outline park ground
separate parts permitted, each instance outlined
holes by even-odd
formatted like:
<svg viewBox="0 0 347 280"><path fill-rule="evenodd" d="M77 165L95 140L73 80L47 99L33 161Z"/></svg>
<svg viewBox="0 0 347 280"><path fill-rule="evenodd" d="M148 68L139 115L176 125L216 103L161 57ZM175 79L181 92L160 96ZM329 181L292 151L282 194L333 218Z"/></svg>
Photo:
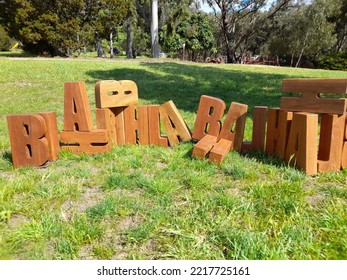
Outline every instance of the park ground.
<svg viewBox="0 0 347 280"><path fill-rule="evenodd" d="M95 108L94 87L97 80L135 80L139 89L139 104L161 104L169 100L173 100L189 127L193 127L201 94L222 98L228 107L233 100L249 105L245 139L250 141L252 128L252 109L256 106L278 107L281 99L281 79L298 77L347 78L347 72L263 66L198 64L171 60L150 60L64 59L20 58L0 53L0 259L347 259L347 170L310 176L262 153L241 154L232 151L220 166L190 157L194 143L184 143L171 148L148 146L128 146L116 147L107 154L94 156L78 155L61 151L59 159L45 168L13 168L6 116L10 114L27 114L49 111L56 111L59 129L63 129L63 90L64 82L85 80L91 108Z"/></svg>

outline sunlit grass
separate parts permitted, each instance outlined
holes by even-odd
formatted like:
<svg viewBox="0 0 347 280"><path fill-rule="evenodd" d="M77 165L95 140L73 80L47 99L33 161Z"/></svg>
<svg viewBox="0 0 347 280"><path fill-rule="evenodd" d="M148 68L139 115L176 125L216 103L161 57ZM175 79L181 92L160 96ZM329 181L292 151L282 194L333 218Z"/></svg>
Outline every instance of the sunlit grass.
<svg viewBox="0 0 347 280"><path fill-rule="evenodd" d="M256 66L195 64L173 61L82 59L28 59L20 60L0 55L0 259L347 259L347 173L344 171L308 177L301 172L261 153L240 154L232 151L220 166L190 157L194 143L185 143L172 148L137 146L115 147L109 154L93 156L79 155L61 151L59 159L45 169L29 168L14 169L12 165L6 115L35 113L43 111L56 111L59 129L63 128L63 84L68 81L86 81L91 108L95 108L94 85L99 79L132 79L139 85L139 104L159 104L172 99L180 111L189 127L193 128L200 96L204 94L221 98L229 106L232 101L242 102L249 106L245 138L250 141L253 107L263 105L274 107L279 105L281 93L281 79L289 77L347 77L346 72Z"/></svg>

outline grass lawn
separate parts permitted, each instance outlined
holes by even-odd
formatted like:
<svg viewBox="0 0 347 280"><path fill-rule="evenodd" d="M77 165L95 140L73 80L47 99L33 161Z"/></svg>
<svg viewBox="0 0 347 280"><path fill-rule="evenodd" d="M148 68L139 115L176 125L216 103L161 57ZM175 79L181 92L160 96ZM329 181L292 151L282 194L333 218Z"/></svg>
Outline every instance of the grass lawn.
<svg viewBox="0 0 347 280"><path fill-rule="evenodd" d="M129 146L115 147L109 154L93 156L77 155L62 151L58 160L45 169L31 168L13 169L12 165L6 115L36 113L43 111L57 112L59 130L63 128L63 84L69 81L86 81L91 108L95 108L94 85L99 79L134 80L139 88L140 104L160 104L172 99L192 130L201 94L222 98L228 106L233 101L249 104L245 138L250 141L253 107L263 105L270 107L279 106L281 91L281 79L291 77L347 77L347 72L282 68L278 67L182 63L171 60L159 61L144 60L64 59L13 58L5 55L0 57L0 259L347 259L347 170L310 177L273 159L258 153L242 155L232 151L220 167L191 157L193 143L186 143L170 148L146 146Z"/></svg>

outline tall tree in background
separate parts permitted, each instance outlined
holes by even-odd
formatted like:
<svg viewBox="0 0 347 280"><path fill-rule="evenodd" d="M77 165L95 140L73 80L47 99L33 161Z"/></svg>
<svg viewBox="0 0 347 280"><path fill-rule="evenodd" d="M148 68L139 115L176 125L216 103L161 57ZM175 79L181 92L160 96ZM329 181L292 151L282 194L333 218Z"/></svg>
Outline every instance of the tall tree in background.
<svg viewBox="0 0 347 280"><path fill-rule="evenodd" d="M158 0L152 0L152 10L151 29L151 39L152 57L154 58L158 58L159 56L160 51L159 40L159 34L158 15Z"/></svg>
<svg viewBox="0 0 347 280"><path fill-rule="evenodd" d="M239 49L249 41L251 37L255 35L264 23L264 17L259 17L260 11L269 5L270 1L262 0L205 0L215 12L215 14L218 19L224 42L225 51L229 62L237 62L241 58L243 54L239 52ZM286 7L291 0L279 0L272 4L271 10L267 16L268 17L273 17L277 12Z"/></svg>

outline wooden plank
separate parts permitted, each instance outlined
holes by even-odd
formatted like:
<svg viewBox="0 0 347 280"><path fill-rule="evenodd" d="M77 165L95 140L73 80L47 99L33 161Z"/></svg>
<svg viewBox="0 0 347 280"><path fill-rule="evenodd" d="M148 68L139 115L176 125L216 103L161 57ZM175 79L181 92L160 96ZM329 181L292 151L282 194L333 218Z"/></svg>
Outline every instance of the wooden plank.
<svg viewBox="0 0 347 280"><path fill-rule="evenodd" d="M276 148L279 137L278 126L278 121L280 109L278 108L271 108L269 109L268 110L268 121L267 125L266 142L266 146L265 151L266 149L266 154L273 156L276 154Z"/></svg>
<svg viewBox="0 0 347 280"><path fill-rule="evenodd" d="M321 121L320 139L319 143L318 162L318 172L322 172L339 171L341 167L342 153L343 144L344 138L344 134L346 119L346 114L342 115L338 115L322 114Z"/></svg>
<svg viewBox="0 0 347 280"><path fill-rule="evenodd" d="M347 117L346 115L345 129L344 136L344 140L342 152L341 159L341 167L342 169L347 168Z"/></svg>
<svg viewBox="0 0 347 280"><path fill-rule="evenodd" d="M84 153L89 155L93 155L102 153L106 153L112 149L112 140L111 142L109 131L105 129L97 129L89 132L69 131L60 131L60 141L62 145L61 148L65 150L69 150L75 153Z"/></svg>
<svg viewBox="0 0 347 280"><path fill-rule="evenodd" d="M148 145L150 144L149 129L149 123L148 110L148 106L146 105L142 105L144 106L139 106L137 107L138 113L138 143L141 145Z"/></svg>
<svg viewBox="0 0 347 280"><path fill-rule="evenodd" d="M277 108L272 108L268 110L268 119L266 141L266 153L271 156L276 156L280 158L280 159L284 159L292 120L293 116L293 112L289 112L281 110Z"/></svg>
<svg viewBox="0 0 347 280"><path fill-rule="evenodd" d="M301 97L282 97L280 107L282 110L291 111L300 111L316 113L339 114L344 114L347 109L347 98L322 98L318 95L323 94L347 94L347 79L284 79L282 83L282 92L285 93L290 92L301 93Z"/></svg>
<svg viewBox="0 0 347 280"><path fill-rule="evenodd" d="M42 112L38 114L43 117L45 121L46 127L46 131L45 138L47 139L48 143L48 147L49 153L48 160L50 161L54 161L58 159L59 152L60 148L59 142L58 131L57 121L56 114L55 112Z"/></svg>
<svg viewBox="0 0 347 280"><path fill-rule="evenodd" d="M165 147L169 146L168 145L168 138L161 135L160 128L160 122L159 105L148 105L148 109L149 129L149 141L151 145L157 145Z"/></svg>
<svg viewBox="0 0 347 280"><path fill-rule="evenodd" d="M96 108L107 108L124 107L128 106L137 105L138 101L138 89L136 84L134 81L126 80L117 81L113 80L104 80L97 82L95 88Z"/></svg>
<svg viewBox="0 0 347 280"><path fill-rule="evenodd" d="M341 158L341 168L343 169L347 168L347 141L344 141L343 146Z"/></svg>
<svg viewBox="0 0 347 280"><path fill-rule="evenodd" d="M7 118L10 140L13 164L15 168L22 166L40 166L44 164L49 160L50 156L49 144L45 136L47 130L45 120L41 115L9 115Z"/></svg>
<svg viewBox="0 0 347 280"><path fill-rule="evenodd" d="M137 111L137 107L135 106L129 106L124 108L124 116L125 136L125 143L128 144L137 144L138 136L138 128Z"/></svg>
<svg viewBox="0 0 347 280"><path fill-rule="evenodd" d="M221 164L229 152L231 148L232 144L232 142L228 140L224 139L220 139L213 147L209 155L209 161L212 162L219 164Z"/></svg>
<svg viewBox="0 0 347 280"><path fill-rule="evenodd" d="M222 117L223 117L226 106L223 100L214 97L202 95L200 99L198 110L193 132L192 138L198 140L202 139L205 135L209 134L218 137L222 126L221 121Z"/></svg>
<svg viewBox="0 0 347 280"><path fill-rule="evenodd" d="M124 113L124 109L127 107L116 107L110 109L114 115L115 119L115 127L117 139L117 144L120 145L125 145L125 126Z"/></svg>
<svg viewBox="0 0 347 280"><path fill-rule="evenodd" d="M287 147L285 157L285 161L290 164L296 166L301 169L305 171L307 175L313 175L317 173L317 163L318 143L317 139L318 125L318 115L310 113L294 113Z"/></svg>
<svg viewBox="0 0 347 280"><path fill-rule="evenodd" d="M223 139L228 140L232 142L232 149L239 151L241 150L243 139L247 113L248 107L247 105L235 102L232 102L218 138L218 140ZM232 129L235 124L235 130Z"/></svg>
<svg viewBox="0 0 347 280"><path fill-rule="evenodd" d="M191 140L191 134L188 127L184 121L181 115L172 100L162 104L159 108L160 118L164 125L169 142L170 146L174 146L180 142L186 142Z"/></svg>
<svg viewBox="0 0 347 280"><path fill-rule="evenodd" d="M201 159L204 159L209 152L210 152L213 147L217 142L217 137L215 136L209 135L205 135L201 140L196 143L193 149L192 156L193 157Z"/></svg>
<svg viewBox="0 0 347 280"><path fill-rule="evenodd" d="M89 131L93 130L93 125L90 107L86 90L85 82L68 82L64 84L64 131Z"/></svg>
<svg viewBox="0 0 347 280"><path fill-rule="evenodd" d="M256 106L253 110L253 119L252 138L252 142L244 142L243 141L241 150L244 151L250 150L257 151L264 151L265 147L266 128L267 120L267 116L268 108L265 106Z"/></svg>
<svg viewBox="0 0 347 280"><path fill-rule="evenodd" d="M275 153L278 158L283 160L285 157L286 149L287 145L293 117L293 112L289 112L281 110L280 110L279 114L278 125L278 139L276 147Z"/></svg>
<svg viewBox="0 0 347 280"><path fill-rule="evenodd" d="M113 145L117 145L117 139L116 126L115 124L116 122L114 113L109 109L107 108L102 109L96 108L96 117L97 129L104 129L109 130L111 140Z"/></svg>

